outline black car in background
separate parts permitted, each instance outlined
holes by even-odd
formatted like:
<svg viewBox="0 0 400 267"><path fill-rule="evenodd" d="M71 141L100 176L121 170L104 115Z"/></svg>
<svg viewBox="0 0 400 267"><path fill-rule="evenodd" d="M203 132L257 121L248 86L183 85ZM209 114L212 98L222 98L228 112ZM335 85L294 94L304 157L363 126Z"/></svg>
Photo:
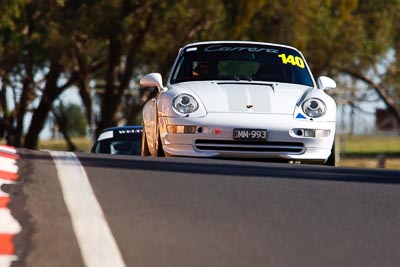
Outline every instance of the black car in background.
<svg viewBox="0 0 400 267"><path fill-rule="evenodd" d="M141 126L122 126L120 127L116 127L108 128L102 131L97 140L94 144L91 150L92 153L101 154L111 154L134 155L141 155L141 146L143 127Z"/></svg>

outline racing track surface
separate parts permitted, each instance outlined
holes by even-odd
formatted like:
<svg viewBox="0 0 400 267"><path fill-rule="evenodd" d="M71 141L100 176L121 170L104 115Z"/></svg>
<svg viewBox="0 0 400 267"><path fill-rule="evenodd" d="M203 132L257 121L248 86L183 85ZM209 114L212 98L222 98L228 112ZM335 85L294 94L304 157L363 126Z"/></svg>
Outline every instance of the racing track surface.
<svg viewBox="0 0 400 267"><path fill-rule="evenodd" d="M259 162L183 158L147 158L123 156L96 155L76 153L87 175L88 180L117 245L125 266L186 266L276 266L398 266L400 259L400 171L279 164ZM84 266L83 258L64 199L54 162L49 152L19 150L20 184L6 189L13 195L11 206L14 215L22 226L22 231L15 240L17 256L21 259L12 266Z"/></svg>

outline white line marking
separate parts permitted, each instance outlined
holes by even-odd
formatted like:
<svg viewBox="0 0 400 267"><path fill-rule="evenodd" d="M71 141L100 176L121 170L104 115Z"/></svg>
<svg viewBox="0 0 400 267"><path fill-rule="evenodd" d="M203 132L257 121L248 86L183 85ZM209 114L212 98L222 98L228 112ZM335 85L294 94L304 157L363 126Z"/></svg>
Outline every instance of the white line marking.
<svg viewBox="0 0 400 267"><path fill-rule="evenodd" d="M116 267L122 267L126 266L119 250L117 244L105 219L105 216L95 196L85 171L76 155L70 152L64 152L50 151L55 163L63 193L65 202L71 216L73 226L80 248L85 265L89 267L107 267L111 266Z"/></svg>

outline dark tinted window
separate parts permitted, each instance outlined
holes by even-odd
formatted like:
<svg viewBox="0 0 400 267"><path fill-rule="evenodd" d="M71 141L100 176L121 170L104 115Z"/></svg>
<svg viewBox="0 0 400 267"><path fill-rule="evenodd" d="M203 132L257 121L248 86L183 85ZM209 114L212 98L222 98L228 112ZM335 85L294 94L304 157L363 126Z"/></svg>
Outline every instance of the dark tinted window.
<svg viewBox="0 0 400 267"><path fill-rule="evenodd" d="M313 86L312 78L307 68L303 57L295 50L283 47L252 44L210 44L186 47L180 56L177 64L173 72L171 83L201 80L247 80L290 83Z"/></svg>
<svg viewBox="0 0 400 267"><path fill-rule="evenodd" d="M102 141L97 141L92 150L92 153L111 154L135 155L141 155L141 134L125 134L123 135L119 135L113 138L106 139L100 140Z"/></svg>

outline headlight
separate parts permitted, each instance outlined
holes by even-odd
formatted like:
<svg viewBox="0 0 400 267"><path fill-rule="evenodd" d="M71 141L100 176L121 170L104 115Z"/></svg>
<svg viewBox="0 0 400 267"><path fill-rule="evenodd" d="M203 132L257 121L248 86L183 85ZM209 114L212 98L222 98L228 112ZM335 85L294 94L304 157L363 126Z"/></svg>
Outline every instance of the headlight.
<svg viewBox="0 0 400 267"><path fill-rule="evenodd" d="M176 96L173 101L173 105L176 110L181 113L188 114L186 113L191 113L197 110L198 108L198 103L195 99L195 98L188 94L181 94L177 96Z"/></svg>
<svg viewBox="0 0 400 267"><path fill-rule="evenodd" d="M322 100L315 98L310 98L303 102L302 107L303 110L306 115L312 118L316 118L320 117L325 114L326 110L326 106L324 102Z"/></svg>

